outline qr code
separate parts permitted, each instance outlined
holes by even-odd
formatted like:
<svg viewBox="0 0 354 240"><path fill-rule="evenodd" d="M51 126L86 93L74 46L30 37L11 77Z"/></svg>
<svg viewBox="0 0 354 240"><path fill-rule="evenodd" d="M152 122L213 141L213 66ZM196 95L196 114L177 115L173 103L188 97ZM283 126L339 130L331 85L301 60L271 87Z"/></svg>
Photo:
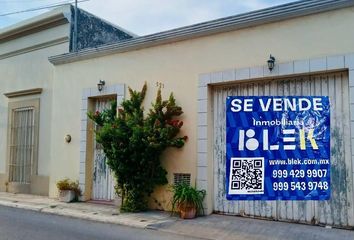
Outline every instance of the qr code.
<svg viewBox="0 0 354 240"><path fill-rule="evenodd" d="M249 158L245 158L239 157L241 158L231 158L230 167L230 179L229 194L264 194L264 158L259 157Z"/></svg>

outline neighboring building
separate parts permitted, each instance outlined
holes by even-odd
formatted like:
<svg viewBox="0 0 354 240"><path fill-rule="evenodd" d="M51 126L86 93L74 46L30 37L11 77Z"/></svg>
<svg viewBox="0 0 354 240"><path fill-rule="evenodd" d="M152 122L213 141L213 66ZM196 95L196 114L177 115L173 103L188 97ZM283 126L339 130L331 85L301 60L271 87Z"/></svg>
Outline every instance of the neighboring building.
<svg viewBox="0 0 354 240"><path fill-rule="evenodd" d="M73 7L68 5L10 27L0 30L0 74L1 78L0 99L0 152L0 190L4 191L28 193L45 195L49 195L49 183L51 159L51 131L54 126L51 121L53 94L53 67L48 61L48 56L72 52L73 34L74 29L73 22ZM78 14L78 49L81 50L99 46L106 43L116 42L136 36L79 9Z"/></svg>
<svg viewBox="0 0 354 240"><path fill-rule="evenodd" d="M312 0L292 3L163 32L131 39L73 53L61 51L46 54L53 65L48 74L54 73L48 87L27 84L18 80L15 84L10 83L18 74L5 75L7 89L0 92L17 95L10 92L42 87L41 102L48 110L40 118L39 153L44 149L38 165L39 175L49 176L49 197L57 196L56 181L66 177L79 180L85 199L112 199L112 182L110 174L102 163L102 150L94 144L93 123L87 120L87 111L104 108L109 98L115 98L120 102L126 95L126 88L140 89L145 81L149 84L145 105L147 109L155 96L157 81L164 84L164 97L172 91L184 111L182 134L190 136L187 143L181 150L168 150L162 160L168 172L169 183L173 183L175 177L190 178L190 183L208 191L205 205L207 213L215 212L290 221L341 226L354 226L353 158L354 140L354 0ZM225 102L228 95L242 96L259 95L281 96L294 95L325 95L331 98L331 145L332 151L331 200L325 201L227 201L225 194L226 147L225 138ZM170 197L165 187L160 187L154 194L151 207L168 209ZM1 102L3 116L13 105L4 96ZM270 72L266 64L270 53L276 58L275 68ZM19 62L30 64L29 59L13 59L6 68L15 68ZM106 84L102 91L98 91L97 84L102 79ZM6 117L1 118L3 132L7 132ZM0 145L5 152L6 137L2 135ZM66 143L63 138L69 133L72 137L72 142ZM5 172L5 161L1 159L0 171ZM25 77L37 78L33 70ZM9 178L4 173L1 185ZM5 65L0 60L1 72ZM45 94L49 94L48 100L44 99ZM31 96L25 100L37 98ZM43 85L49 83L44 79Z"/></svg>

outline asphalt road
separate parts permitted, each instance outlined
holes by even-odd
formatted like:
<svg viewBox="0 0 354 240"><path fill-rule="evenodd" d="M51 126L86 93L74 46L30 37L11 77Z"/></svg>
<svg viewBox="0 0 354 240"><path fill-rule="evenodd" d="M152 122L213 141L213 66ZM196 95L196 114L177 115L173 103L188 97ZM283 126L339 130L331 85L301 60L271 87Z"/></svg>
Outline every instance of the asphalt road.
<svg viewBox="0 0 354 240"><path fill-rule="evenodd" d="M0 240L84 240L140 240L173 240L188 239L192 240L197 238L188 238L183 236L170 234L153 230L140 229L117 225L101 223L48 214L14 208L0 206Z"/></svg>

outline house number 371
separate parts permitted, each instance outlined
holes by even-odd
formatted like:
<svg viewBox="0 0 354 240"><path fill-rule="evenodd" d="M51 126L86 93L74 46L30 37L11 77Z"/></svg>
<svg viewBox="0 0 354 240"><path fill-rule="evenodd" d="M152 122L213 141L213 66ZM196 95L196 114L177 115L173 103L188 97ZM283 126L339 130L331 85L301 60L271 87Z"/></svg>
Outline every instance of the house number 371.
<svg viewBox="0 0 354 240"><path fill-rule="evenodd" d="M161 82L156 82L156 87L160 88L164 88L164 84Z"/></svg>

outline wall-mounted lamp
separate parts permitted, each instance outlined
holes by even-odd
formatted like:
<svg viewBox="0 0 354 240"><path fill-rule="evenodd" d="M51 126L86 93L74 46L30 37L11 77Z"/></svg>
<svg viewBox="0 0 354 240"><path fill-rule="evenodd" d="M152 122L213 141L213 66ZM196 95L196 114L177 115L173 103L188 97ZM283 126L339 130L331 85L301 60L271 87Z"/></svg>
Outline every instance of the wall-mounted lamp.
<svg viewBox="0 0 354 240"><path fill-rule="evenodd" d="M102 91L103 88L105 84L105 81L104 80L100 80L98 84L97 83L98 91Z"/></svg>
<svg viewBox="0 0 354 240"><path fill-rule="evenodd" d="M272 71L275 65L275 59L271 54L268 61L267 59L268 68L271 72Z"/></svg>
<svg viewBox="0 0 354 240"><path fill-rule="evenodd" d="M69 134L67 134L64 139L65 139L66 144L67 143L70 143L72 139L71 135Z"/></svg>

